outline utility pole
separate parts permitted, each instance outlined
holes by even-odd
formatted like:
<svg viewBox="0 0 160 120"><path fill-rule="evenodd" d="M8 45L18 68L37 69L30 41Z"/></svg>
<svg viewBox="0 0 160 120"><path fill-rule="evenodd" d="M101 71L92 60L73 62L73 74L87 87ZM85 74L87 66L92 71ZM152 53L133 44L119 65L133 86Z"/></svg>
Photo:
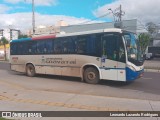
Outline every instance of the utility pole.
<svg viewBox="0 0 160 120"><path fill-rule="evenodd" d="M34 0L32 0L32 24L33 32L33 36L35 33L35 13Z"/></svg>
<svg viewBox="0 0 160 120"><path fill-rule="evenodd" d="M115 19L115 23L116 22L122 21L122 16L126 15L125 14L124 10L123 12L122 10L122 6L120 5L119 7L114 10L114 12L111 8L107 9L110 10L112 13L117 19L113 18Z"/></svg>
<svg viewBox="0 0 160 120"><path fill-rule="evenodd" d="M122 9L120 4L120 13L119 18L121 22L122 19Z"/></svg>
<svg viewBox="0 0 160 120"><path fill-rule="evenodd" d="M112 12L114 19L114 26L118 28L122 28L122 16L126 15L125 14L125 13L126 12L122 11L122 6L121 5L113 11L111 8L107 10L110 10Z"/></svg>

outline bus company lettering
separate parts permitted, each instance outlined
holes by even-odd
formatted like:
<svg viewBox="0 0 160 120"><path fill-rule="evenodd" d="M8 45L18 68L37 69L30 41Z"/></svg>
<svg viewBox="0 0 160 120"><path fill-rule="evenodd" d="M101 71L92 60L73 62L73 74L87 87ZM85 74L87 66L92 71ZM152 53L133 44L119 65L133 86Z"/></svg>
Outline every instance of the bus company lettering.
<svg viewBox="0 0 160 120"><path fill-rule="evenodd" d="M62 58L46 58L45 61L45 63L49 63L58 64L76 64L76 60L71 61L67 60L63 60Z"/></svg>

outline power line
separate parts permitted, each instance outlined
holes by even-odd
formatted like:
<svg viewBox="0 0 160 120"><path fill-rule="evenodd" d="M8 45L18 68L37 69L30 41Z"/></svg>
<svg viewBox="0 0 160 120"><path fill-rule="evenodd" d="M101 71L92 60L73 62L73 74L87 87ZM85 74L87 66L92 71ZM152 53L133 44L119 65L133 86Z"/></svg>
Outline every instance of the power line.
<svg viewBox="0 0 160 120"><path fill-rule="evenodd" d="M106 13L103 15L98 17L91 20L90 20L77 24L74 25L79 25L88 23L96 20L102 18L111 14L111 12L107 13Z"/></svg>
<svg viewBox="0 0 160 120"><path fill-rule="evenodd" d="M107 9L110 10L112 13L114 18L114 22L121 22L122 20L122 16L126 15L125 14L125 13L122 9L122 8L121 4L118 8L114 9L114 12L111 8ZM116 16L117 19L115 19Z"/></svg>

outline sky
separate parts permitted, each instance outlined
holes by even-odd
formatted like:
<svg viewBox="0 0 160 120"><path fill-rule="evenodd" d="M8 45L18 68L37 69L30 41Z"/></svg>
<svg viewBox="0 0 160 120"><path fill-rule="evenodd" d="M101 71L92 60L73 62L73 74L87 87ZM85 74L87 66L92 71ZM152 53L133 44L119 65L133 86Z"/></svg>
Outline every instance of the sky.
<svg viewBox="0 0 160 120"><path fill-rule="evenodd" d="M134 19L138 19L141 23L145 25L148 22L153 22L159 25L160 21L160 9L159 4L160 6L160 0L138 0L140 1L132 0L34 0L35 2L35 8L36 26L42 25L46 25L50 26L55 24L59 21L62 20L66 22L70 25L85 24L83 23L89 24L95 22L109 22L113 21L113 15L110 10L107 9L111 8L114 12L115 9L119 7L120 3L122 5L122 9L125 13L123 17L122 18L123 20ZM23 31L27 30L32 28L32 0L0 0L0 29L7 28L12 28L19 29ZM101 18L100 16L104 16L105 14L106 16Z"/></svg>

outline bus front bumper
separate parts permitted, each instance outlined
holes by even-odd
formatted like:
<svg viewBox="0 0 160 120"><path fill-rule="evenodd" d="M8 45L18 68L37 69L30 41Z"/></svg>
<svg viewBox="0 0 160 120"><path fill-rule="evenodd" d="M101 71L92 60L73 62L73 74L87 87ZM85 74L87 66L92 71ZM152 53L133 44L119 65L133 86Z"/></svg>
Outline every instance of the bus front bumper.
<svg viewBox="0 0 160 120"><path fill-rule="evenodd" d="M145 69L143 69L139 71L134 71L127 67L126 70L126 81L132 81L139 78L143 76L144 70Z"/></svg>

